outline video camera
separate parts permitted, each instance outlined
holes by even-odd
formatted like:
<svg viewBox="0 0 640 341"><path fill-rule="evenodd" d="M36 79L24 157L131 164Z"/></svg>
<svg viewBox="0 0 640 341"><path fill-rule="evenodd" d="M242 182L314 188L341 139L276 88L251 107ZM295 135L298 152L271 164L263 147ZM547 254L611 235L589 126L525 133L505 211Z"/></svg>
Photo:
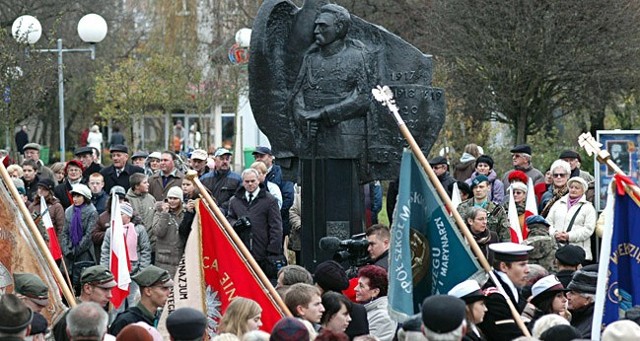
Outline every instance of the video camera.
<svg viewBox="0 0 640 341"><path fill-rule="evenodd" d="M341 264L348 269L347 273L351 275L348 277L355 277L358 268L369 263L371 259L370 258L367 250L369 243L364 233L351 236L351 239L344 240L334 237L324 237L320 239L319 244L320 249L326 251L334 251L333 260Z"/></svg>

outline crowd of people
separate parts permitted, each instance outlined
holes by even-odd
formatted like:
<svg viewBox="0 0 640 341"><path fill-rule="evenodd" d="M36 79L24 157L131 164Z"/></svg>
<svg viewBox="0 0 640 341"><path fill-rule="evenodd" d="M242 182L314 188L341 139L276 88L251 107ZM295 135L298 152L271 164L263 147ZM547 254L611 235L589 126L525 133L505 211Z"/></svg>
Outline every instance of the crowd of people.
<svg viewBox="0 0 640 341"><path fill-rule="evenodd" d="M111 165L102 167L97 149L89 146L75 149L73 160L48 167L39 159L40 145L30 142L23 146L24 162L7 168L45 239L49 238L41 222L42 205L47 205L62 250L64 263L79 303L51 328L55 340L158 339L158 312L165 304L195 216L195 202L200 192L184 173L193 169L276 289L292 315L275 324L270 336L260 331L262 308L251 299L237 298L229 305L219 322L217 339L278 340L407 340L513 340L524 335L494 282L498 280L533 336L543 340L563 340L568 335L590 339L597 271L590 241L596 230L597 215L593 205L593 176L579 169L580 155L567 150L543 173L532 167L530 146L522 145L512 148L513 168L499 178L491 156L483 155L479 146L469 144L451 176L447 158L437 156L429 162L450 196L456 183L463 200L457 208L486 257L491 260L495 276L482 284L472 279L459 284L446 295L432 296L423 302L421 313L400 324L390 317L387 306L390 227L372 223L366 230L370 260L351 280L341 265L331 260L318 265L313 274L297 264L285 265L285 249L300 252L300 188L284 179L269 147L257 147L254 153L256 162L239 174L231 170L232 152L221 147L211 154L197 148L185 159L171 151L131 152L125 144L112 144L109 149ZM34 274L14 274L15 295L4 295L0 304L0 315L9 310L11 317L0 322L0 336L45 334L40 313L48 301L48 287ZM118 199L133 280L130 294L120 308L105 312L115 283L109 270L111 201ZM209 324L203 313L193 309L177 309L165 323L174 340L200 340ZM509 218L509 197L513 195L524 243L513 243ZM640 327L619 320L604 331L604 335L640 335ZM525 217L529 178L533 182L539 214ZM388 207L396 200L391 185L387 199ZM637 310L631 309L627 317L638 322Z"/></svg>

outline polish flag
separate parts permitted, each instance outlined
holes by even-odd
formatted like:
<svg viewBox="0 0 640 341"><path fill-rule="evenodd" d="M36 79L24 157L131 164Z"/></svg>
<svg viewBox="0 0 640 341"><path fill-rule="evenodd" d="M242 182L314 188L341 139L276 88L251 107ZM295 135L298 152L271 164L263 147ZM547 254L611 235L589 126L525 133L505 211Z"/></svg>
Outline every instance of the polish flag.
<svg viewBox="0 0 640 341"><path fill-rule="evenodd" d="M523 243L523 238L517 210L513 194L513 188L509 186L509 198L508 215L508 219L510 228L511 240L514 243Z"/></svg>
<svg viewBox="0 0 640 341"><path fill-rule="evenodd" d="M530 177L528 180L528 187L526 200L525 205L525 214L524 212L525 220L524 225L522 229L523 238L527 239L528 233L528 228L526 222L526 220L529 216L538 215L538 211L537 202L535 194L533 182Z"/></svg>
<svg viewBox="0 0 640 341"><path fill-rule="evenodd" d="M40 201L41 219L49 237L49 245L48 245L50 252L54 259L54 260L58 260L62 258L62 254L60 246L55 229L54 229L53 225L46 202L44 197L40 196Z"/></svg>
<svg viewBox="0 0 640 341"><path fill-rule="evenodd" d="M119 197L114 193L112 197L111 214L111 232L110 255L110 270L114 276L117 286L112 289L112 294L111 303L118 309L129 294L129 284L131 283L130 272L131 267L126 247L124 230L120 208Z"/></svg>
<svg viewBox="0 0 640 341"><path fill-rule="evenodd" d="M453 184L452 195L451 201L453 206L453 209L457 209L457 208L462 201L460 191L457 182L454 182Z"/></svg>

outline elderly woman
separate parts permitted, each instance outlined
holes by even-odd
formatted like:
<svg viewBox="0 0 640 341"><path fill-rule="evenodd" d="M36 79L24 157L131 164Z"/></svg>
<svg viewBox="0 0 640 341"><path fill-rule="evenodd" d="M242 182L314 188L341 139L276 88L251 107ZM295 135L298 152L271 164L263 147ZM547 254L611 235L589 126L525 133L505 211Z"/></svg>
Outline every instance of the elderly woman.
<svg viewBox="0 0 640 341"><path fill-rule="evenodd" d="M475 171L471 175L469 179L465 180L465 183L470 186L473 180L479 175L483 175L487 177L491 186L491 190L489 194L489 200L497 204L501 204L504 200L504 185L501 180L497 178L497 172L493 169L494 161L490 156L486 155L481 155L476 159L475 164Z"/></svg>
<svg viewBox="0 0 640 341"><path fill-rule="evenodd" d="M572 177L567 183L569 190L568 194L559 199L551 208L547 217L547 221L551 224L550 232L557 242L561 244L570 244L578 246L584 249L586 255L585 260L589 261L593 260L591 249L591 244L590 237L594 232L597 218L595 209L591 203L586 200L585 192L587 191L588 185L586 181L579 177Z"/></svg>
<svg viewBox="0 0 640 341"><path fill-rule="evenodd" d="M490 231L487 227L487 211L480 207L472 207L466 211L464 218L474 239L484 254L488 259L488 244L499 242L498 236L495 231Z"/></svg>
<svg viewBox="0 0 640 341"><path fill-rule="evenodd" d="M367 312L367 316L370 334L382 341L392 340L396 330L396 323L390 317L388 311L388 301L387 297L388 283L387 272L384 268L374 265L366 265L358 270L358 281L355 290L357 302L364 305Z"/></svg>
<svg viewBox="0 0 640 341"><path fill-rule="evenodd" d="M552 184L547 191L541 197L539 209L540 215L546 218L552 206L565 195L568 193L567 183L571 172L570 164L568 162L561 160L557 160L552 163L550 168L552 179Z"/></svg>
<svg viewBox="0 0 640 341"><path fill-rule="evenodd" d="M466 314L467 332L462 340L479 341L486 340L486 339L476 325L482 322L487 311L488 310L485 304L486 297L480 287L477 281L473 280L466 280L453 287L448 293L449 295L457 297L463 300L466 305Z"/></svg>

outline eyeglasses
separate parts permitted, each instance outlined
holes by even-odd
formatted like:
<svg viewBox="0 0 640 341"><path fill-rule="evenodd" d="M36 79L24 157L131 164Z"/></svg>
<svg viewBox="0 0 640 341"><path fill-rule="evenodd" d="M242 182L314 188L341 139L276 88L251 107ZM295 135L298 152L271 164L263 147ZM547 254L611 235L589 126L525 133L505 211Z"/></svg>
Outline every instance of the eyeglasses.
<svg viewBox="0 0 640 341"><path fill-rule="evenodd" d="M567 176L567 174L565 173L555 173L553 174L552 174L554 178L563 178Z"/></svg>

